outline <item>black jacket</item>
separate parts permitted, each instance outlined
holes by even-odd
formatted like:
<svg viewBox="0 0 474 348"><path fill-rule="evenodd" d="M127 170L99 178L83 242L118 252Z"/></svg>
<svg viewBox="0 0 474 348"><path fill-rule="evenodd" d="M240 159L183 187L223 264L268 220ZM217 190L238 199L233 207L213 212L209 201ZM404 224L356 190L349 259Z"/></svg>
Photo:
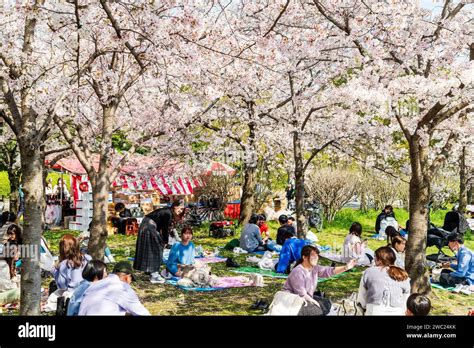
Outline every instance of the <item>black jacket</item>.
<svg viewBox="0 0 474 348"><path fill-rule="evenodd" d="M395 218L395 216L394 212L393 212L386 214L383 210L377 217L377 218L375 226L375 232L378 233L379 233L381 225L381 221L387 217L391 217Z"/></svg>
<svg viewBox="0 0 474 348"><path fill-rule="evenodd" d="M164 243L168 245L169 237L169 230L171 225L173 221L173 216L171 208L161 208L154 211L145 216L151 219L155 222L157 226L157 230L161 235Z"/></svg>
<svg viewBox="0 0 474 348"><path fill-rule="evenodd" d="M294 227L289 225L281 225L277 231L277 235L276 240L277 244L282 245L286 241L283 239L286 232L286 231L290 231L293 235L294 236L296 236L296 232Z"/></svg>

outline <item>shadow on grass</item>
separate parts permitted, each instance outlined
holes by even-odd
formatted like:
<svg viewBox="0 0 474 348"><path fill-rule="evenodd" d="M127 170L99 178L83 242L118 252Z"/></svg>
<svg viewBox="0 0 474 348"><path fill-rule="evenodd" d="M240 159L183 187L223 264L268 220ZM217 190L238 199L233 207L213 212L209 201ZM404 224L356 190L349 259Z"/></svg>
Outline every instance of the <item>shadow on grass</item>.
<svg viewBox="0 0 474 348"><path fill-rule="evenodd" d="M132 285L148 310L154 315L261 315L260 311L251 310L250 307L256 300L261 299L271 302L275 293L282 289L285 280L265 277L265 287L259 288L254 287L238 288L209 292L199 292L185 291L167 284L161 285L149 283L149 277L137 271L137 280ZM323 232L317 233L320 245L341 246L352 222L359 221L363 227L363 238L368 238L369 247L374 250L387 242L374 240L368 237L373 234L375 219L379 212L374 210L365 213L350 209L343 209L332 224L325 224ZM434 289L431 296L433 307L432 314L439 315L466 315L469 308L474 308L474 297ZM321 283L317 286L333 301L346 297L358 290L360 279L363 269L358 267L356 270L341 277ZM134 256L135 252L136 236L113 235L108 238L107 243L118 262ZM194 228L194 244L203 246L205 250L212 251L216 248L222 247L234 238L239 238L241 227L237 228L235 236L220 239L209 237L209 224ZM59 240L64 233L71 233L77 237L78 231L52 231L44 233L54 254L58 253ZM219 248L220 255L224 257L231 257L242 266L253 266L245 261L249 255L237 255L229 251ZM237 276L223 263L211 264L213 274L220 276ZM442 225L446 211L440 211L432 214L432 220L438 225ZM403 226L409 215L406 211L395 209L397 218ZM271 237L275 239L278 222L268 221ZM47 287L52 278L43 279L43 287ZM474 242L467 240L466 245L470 248L474 248ZM330 265L329 261L321 259L321 264ZM434 253L437 249L429 248L427 253ZM109 272L114 265L108 265Z"/></svg>

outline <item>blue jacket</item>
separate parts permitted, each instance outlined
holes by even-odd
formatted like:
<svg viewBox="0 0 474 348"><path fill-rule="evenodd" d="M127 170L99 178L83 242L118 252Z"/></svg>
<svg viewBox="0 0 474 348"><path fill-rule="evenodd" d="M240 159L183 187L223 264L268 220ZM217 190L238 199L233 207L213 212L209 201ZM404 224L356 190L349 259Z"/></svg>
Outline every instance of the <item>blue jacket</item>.
<svg viewBox="0 0 474 348"><path fill-rule="evenodd" d="M67 316L76 316L78 315L80 306L85 292L89 287L91 284L90 282L86 280L82 280L82 281L79 285L74 291L73 295L71 296L67 311Z"/></svg>
<svg viewBox="0 0 474 348"><path fill-rule="evenodd" d="M190 265L194 264L195 248L194 244L191 242L186 246L180 243L176 243L172 246L166 265L169 271L174 275L178 272L178 264L186 265Z"/></svg>
<svg viewBox="0 0 474 348"><path fill-rule="evenodd" d="M286 273L288 266L301 258L301 251L305 245L312 244L311 241L295 238L297 237L293 237L286 240L283 245L282 249L280 253L279 260L276 271L278 273Z"/></svg>
<svg viewBox="0 0 474 348"><path fill-rule="evenodd" d="M454 269L454 272L450 273L450 275L461 278L465 278L470 285L474 285L474 253L463 245L458 251L457 256L457 264L451 264L451 268Z"/></svg>

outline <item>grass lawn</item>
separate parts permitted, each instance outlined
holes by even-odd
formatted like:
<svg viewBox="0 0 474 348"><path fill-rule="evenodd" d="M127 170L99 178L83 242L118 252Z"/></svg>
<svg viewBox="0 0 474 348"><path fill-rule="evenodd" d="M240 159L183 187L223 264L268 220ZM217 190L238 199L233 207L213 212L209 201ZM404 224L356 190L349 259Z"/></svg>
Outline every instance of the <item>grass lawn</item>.
<svg viewBox="0 0 474 348"><path fill-rule="evenodd" d="M251 311L250 307L257 299L265 299L270 303L275 293L282 288L285 280L265 277L265 287L261 288L249 287L210 292L191 292L178 289L170 285L162 285L150 284L148 276L138 273L137 280L133 286L147 309L154 315L261 315L260 311ZM350 209L343 209L332 224L326 224L323 232L317 234L320 245L341 246L350 225L353 221L359 221L365 230L363 236L368 237L373 234L374 224L378 212L372 211L365 213ZM431 297L433 306L432 315L466 315L469 308L474 308L474 296L469 296L433 289ZM326 292L327 296L334 300L346 297L357 290L363 268L358 268L342 277L321 283L318 288ZM136 238L132 236L115 235L109 237L108 244L118 262L134 256ZM218 246L223 246L233 238L218 239L208 238L208 225L195 229L194 238L195 245L202 245L205 250L213 250ZM77 235L77 232L65 231L46 232L45 235L51 248L57 254L59 237L65 233L69 232ZM241 275L231 272L223 263L211 264L213 274L230 276ZM221 249L221 256L232 257L242 266L252 266L244 260L249 255L235 255L231 252ZM439 211L432 214L432 220L437 225L442 225L446 211ZM403 225L408 216L406 211L395 209L397 220ZM374 250L386 243L375 240L369 238L369 247ZM269 226L274 238L278 224L270 221ZM466 244L470 249L474 249L474 242L469 234ZM51 278L43 280L46 287ZM321 260L322 264L328 264L327 260ZM428 249L428 253L437 251Z"/></svg>

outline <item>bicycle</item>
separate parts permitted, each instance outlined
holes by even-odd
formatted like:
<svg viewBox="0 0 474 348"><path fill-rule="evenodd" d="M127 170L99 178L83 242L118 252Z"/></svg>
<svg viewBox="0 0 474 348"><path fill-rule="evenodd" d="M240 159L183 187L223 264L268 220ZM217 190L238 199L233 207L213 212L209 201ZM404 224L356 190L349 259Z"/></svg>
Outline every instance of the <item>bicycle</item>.
<svg viewBox="0 0 474 348"><path fill-rule="evenodd" d="M316 232L321 232L323 228L323 219L321 206L319 202L315 201L311 202L305 202L304 206L305 212L304 216L305 215L308 219L309 226L316 229L318 231ZM292 213L289 215L293 215L297 212L292 210Z"/></svg>

